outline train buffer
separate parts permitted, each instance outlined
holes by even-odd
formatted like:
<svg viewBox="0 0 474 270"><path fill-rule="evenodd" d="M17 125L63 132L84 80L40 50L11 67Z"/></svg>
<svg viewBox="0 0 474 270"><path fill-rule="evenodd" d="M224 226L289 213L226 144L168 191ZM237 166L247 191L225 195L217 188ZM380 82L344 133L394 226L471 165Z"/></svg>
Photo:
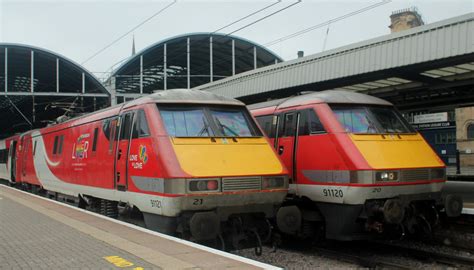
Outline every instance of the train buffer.
<svg viewBox="0 0 474 270"><path fill-rule="evenodd" d="M279 269L279 268L210 248L158 233L130 224L47 199L5 186L0 184L0 251L0 259L3 267L15 269L115 269L140 270L145 269L222 269L226 268L241 269Z"/></svg>

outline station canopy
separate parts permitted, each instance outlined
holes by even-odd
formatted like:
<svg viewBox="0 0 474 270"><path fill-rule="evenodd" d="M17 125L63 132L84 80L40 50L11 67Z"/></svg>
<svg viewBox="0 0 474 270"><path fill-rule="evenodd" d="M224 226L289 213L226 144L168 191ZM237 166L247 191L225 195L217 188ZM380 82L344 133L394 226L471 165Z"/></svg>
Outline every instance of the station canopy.
<svg viewBox="0 0 474 270"><path fill-rule="evenodd" d="M267 49L253 42L238 37L215 33L193 33L174 37L158 42L129 58L116 69L108 80L108 84L114 79L115 87L119 103L128 97L133 98L145 93L151 93L156 90L163 90L181 88L191 88L247 71L281 62L283 61L280 57Z"/></svg>
<svg viewBox="0 0 474 270"><path fill-rule="evenodd" d="M65 118L88 112L94 111L109 105L110 95L103 85L91 73L72 61L62 56L44 49L20 44L0 43L0 138L4 138L13 134L36 128L43 127L60 117Z"/></svg>

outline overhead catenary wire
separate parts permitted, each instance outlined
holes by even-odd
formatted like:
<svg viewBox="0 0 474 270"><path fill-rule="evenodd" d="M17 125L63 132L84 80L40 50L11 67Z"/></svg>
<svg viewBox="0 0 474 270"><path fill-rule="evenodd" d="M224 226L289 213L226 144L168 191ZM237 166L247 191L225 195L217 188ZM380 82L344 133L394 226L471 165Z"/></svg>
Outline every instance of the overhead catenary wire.
<svg viewBox="0 0 474 270"><path fill-rule="evenodd" d="M358 10L351 12L330 20L304 29L285 36L269 42L262 45L268 47L269 47L287 40L304 34L314 30L344 19L351 17L370 10L380 6L383 5L390 3L393 0L383 0L383 1L376 3Z"/></svg>
<svg viewBox="0 0 474 270"><path fill-rule="evenodd" d="M293 6L302 2L302 0L297 0L297 1L285 7L271 13L255 21L248 24L233 31L225 35L228 36L239 31L244 29L257 23L264 20L281 12L292 7Z"/></svg>
<svg viewBox="0 0 474 270"><path fill-rule="evenodd" d="M177 3L177 0L173 0L173 2L169 4L153 14L153 15L149 17L119 37L98 51L81 63L81 65L83 65L104 51L119 41L123 38L137 29L152 19L166 10L172 6Z"/></svg>
<svg viewBox="0 0 474 270"><path fill-rule="evenodd" d="M277 1L262 8L247 15L226 25L212 32L213 33L217 33L217 32L229 27L250 17L259 13L277 4L281 3L282 0L277 0Z"/></svg>
<svg viewBox="0 0 474 270"><path fill-rule="evenodd" d="M266 19L279 13L292 7L297 4L301 3L303 1L301 0L297 0L296 2L292 3L265 16L245 25L233 31L215 39L212 41L215 42L229 36L235 33L253 25ZM226 60L222 60L218 61L215 61L214 64L218 64L223 62ZM267 8L263 8L257 12L252 13L255 14ZM198 74L199 72L204 69L198 69ZM218 32L218 30L215 31L210 34ZM245 16L245 18L251 17L249 16ZM242 21L242 19L240 19L236 21ZM276 2L279 3L281 2Z"/></svg>
<svg viewBox="0 0 474 270"><path fill-rule="evenodd" d="M229 36L232 34L242 30L279 13L290 8L295 5L301 3L302 0L298 0L295 2L290 4L263 17L253 21L229 33L222 35L224 36L216 37L212 42L216 42L219 40ZM223 27L221 27L210 33L211 34L215 33L245 19L257 14L281 2L282 1L278 1L257 10L231 23L230 23ZM186 54L184 52L167 59L169 62ZM183 49L187 46L184 44L178 47L181 49ZM213 64L216 64L223 61L217 61ZM132 70L136 71L137 69ZM193 43L193 41L190 42Z"/></svg>
<svg viewBox="0 0 474 270"><path fill-rule="evenodd" d="M301 3L303 1L301 0L297 0L297 1L284 7L273 12L267 15L243 26L231 32L224 35L213 40L213 42L217 42L219 40L229 36L235 33L253 25L266 19L279 13L292 7L297 4ZM214 64L218 64L223 62L226 60L222 60L218 61L215 61ZM262 11L267 8L263 8L258 11L253 13L254 14L255 14ZM198 74L199 72L204 69L198 69ZM217 30L211 33L216 33L219 29L218 30ZM247 18L251 16L246 16L243 18ZM242 21L242 19L240 19L236 21ZM226 27L224 27L220 29L224 29ZM273 6L273 5L274 4L270 5ZM281 2L276 2L279 3Z"/></svg>
<svg viewBox="0 0 474 270"><path fill-rule="evenodd" d="M261 8L248 14L217 29L210 33L216 33L235 24L255 15L272 7L280 3L281 3L282 0L277 0L277 1ZM116 66L121 64L131 58L130 56L124 58L112 65L109 69L111 71L106 71L102 73L108 73L112 74L114 69Z"/></svg>

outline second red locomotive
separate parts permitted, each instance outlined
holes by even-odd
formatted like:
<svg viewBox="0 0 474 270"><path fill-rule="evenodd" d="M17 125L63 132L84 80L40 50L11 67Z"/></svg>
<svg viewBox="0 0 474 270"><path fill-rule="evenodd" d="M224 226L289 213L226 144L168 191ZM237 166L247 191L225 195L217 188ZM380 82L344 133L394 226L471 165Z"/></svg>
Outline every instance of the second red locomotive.
<svg viewBox="0 0 474 270"><path fill-rule="evenodd" d="M278 226L287 232L301 223L300 229L291 233L303 235L314 235L321 229L329 239L347 240L365 238L369 236L368 232L380 232L394 231L402 234L422 232L430 232L433 225L437 224L441 198L441 190L446 180L445 165L417 131L409 125L391 103L378 98L358 93L342 91L324 91L256 104L249 106L253 114L269 137L290 173L290 194L286 203L299 207L301 213L290 220L278 220ZM459 215L462 208L462 202L453 197L447 197L446 208L441 209L451 216Z"/></svg>

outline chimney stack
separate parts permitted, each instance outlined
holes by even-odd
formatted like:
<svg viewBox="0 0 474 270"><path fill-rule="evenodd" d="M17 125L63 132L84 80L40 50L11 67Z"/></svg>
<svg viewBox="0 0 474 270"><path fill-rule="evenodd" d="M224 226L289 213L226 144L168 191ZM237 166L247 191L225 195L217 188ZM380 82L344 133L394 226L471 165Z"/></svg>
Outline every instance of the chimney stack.
<svg viewBox="0 0 474 270"><path fill-rule="evenodd" d="M423 20L416 7L411 7L413 8L408 8L394 11L390 17L391 21L391 25L388 27L391 29L391 33L397 32L416 27L424 24Z"/></svg>

